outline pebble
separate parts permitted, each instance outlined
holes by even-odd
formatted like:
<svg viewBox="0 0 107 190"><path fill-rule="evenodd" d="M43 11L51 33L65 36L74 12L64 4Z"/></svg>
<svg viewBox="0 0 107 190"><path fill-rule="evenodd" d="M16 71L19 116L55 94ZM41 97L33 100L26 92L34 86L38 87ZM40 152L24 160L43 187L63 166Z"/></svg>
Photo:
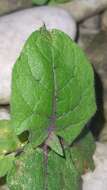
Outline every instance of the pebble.
<svg viewBox="0 0 107 190"><path fill-rule="evenodd" d="M10 119L10 114L8 109L6 108L0 108L0 120L9 119Z"/></svg>
<svg viewBox="0 0 107 190"><path fill-rule="evenodd" d="M82 175L83 181L83 190L107 190L107 143L105 144L100 143L96 143L97 146L96 151L94 155L94 160L96 168L95 169L93 172L89 172L83 176Z"/></svg>
<svg viewBox="0 0 107 190"><path fill-rule="evenodd" d="M107 10L102 14L101 21L102 25L101 23L102 30L107 30Z"/></svg>

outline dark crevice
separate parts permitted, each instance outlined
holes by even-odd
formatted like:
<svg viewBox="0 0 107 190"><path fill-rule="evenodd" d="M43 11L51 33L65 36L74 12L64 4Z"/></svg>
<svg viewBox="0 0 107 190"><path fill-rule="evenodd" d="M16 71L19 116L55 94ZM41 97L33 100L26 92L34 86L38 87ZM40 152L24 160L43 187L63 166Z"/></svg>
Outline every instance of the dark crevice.
<svg viewBox="0 0 107 190"><path fill-rule="evenodd" d="M104 88L103 83L99 75L95 69L94 67L95 83L95 90L96 98L97 110L95 115L94 116L91 120L90 124L90 128L93 134L97 141L98 139L99 141L99 136L104 127L106 121L104 111L104 103L103 105L104 99Z"/></svg>
<svg viewBox="0 0 107 190"><path fill-rule="evenodd" d="M2 177L0 177L0 190L2 186L6 184L6 176Z"/></svg>

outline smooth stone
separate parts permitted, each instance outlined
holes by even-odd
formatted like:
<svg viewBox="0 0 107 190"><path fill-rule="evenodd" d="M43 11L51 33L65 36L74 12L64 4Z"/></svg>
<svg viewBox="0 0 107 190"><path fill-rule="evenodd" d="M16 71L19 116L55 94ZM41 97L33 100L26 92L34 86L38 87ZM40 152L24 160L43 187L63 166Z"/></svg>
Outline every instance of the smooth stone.
<svg viewBox="0 0 107 190"><path fill-rule="evenodd" d="M32 0L0 0L0 15L1 15L12 12L13 11L25 8L33 6L32 5Z"/></svg>
<svg viewBox="0 0 107 190"><path fill-rule="evenodd" d="M6 119L10 119L10 115L9 110L8 108L0 108L0 120L4 119L2 120Z"/></svg>
<svg viewBox="0 0 107 190"><path fill-rule="evenodd" d="M107 0L70 0L72 1L68 0L59 0L59 4L54 2L54 6L56 6L55 4L57 4L58 7L61 7L66 10L70 12L77 21L80 21L85 19L93 15L95 15L101 12L105 9L107 8ZM1 15L15 11L20 9L27 8L32 6L32 0L0 0L0 15ZM62 3L65 2L68 1L67 3ZM48 0L46 1L48 4ZM49 4L52 6L50 2ZM36 1L39 2L39 0ZM50 0L51 3L52 0ZM39 4L38 2L37 4Z"/></svg>
<svg viewBox="0 0 107 190"><path fill-rule="evenodd" d="M90 16L96 15L102 11L106 9L107 9L107 0L73 0L75 1L71 1L67 3L59 4L58 6L68 11L69 11L69 12L75 19L75 20L79 22L86 19L87 18L92 17Z"/></svg>
<svg viewBox="0 0 107 190"><path fill-rule="evenodd" d="M26 40L31 33L36 30L40 28L45 22L45 24L48 30L49 29L56 28L61 30L68 34L72 39L75 39L76 33L76 24L73 18L65 11L59 8L51 7L44 6L44 7L33 8L24 10L25 11L20 11L12 14L0 17L0 66L1 70L0 75L0 104L7 104L10 102L11 84L11 74L13 65L16 61L17 57L18 57L23 46Z"/></svg>
<svg viewBox="0 0 107 190"><path fill-rule="evenodd" d="M96 148L97 146L93 159L94 157L95 169L92 173L91 171L86 174L83 177L82 175L83 181L83 188L81 189L86 190L107 190L107 143L105 144L100 143L96 143Z"/></svg>

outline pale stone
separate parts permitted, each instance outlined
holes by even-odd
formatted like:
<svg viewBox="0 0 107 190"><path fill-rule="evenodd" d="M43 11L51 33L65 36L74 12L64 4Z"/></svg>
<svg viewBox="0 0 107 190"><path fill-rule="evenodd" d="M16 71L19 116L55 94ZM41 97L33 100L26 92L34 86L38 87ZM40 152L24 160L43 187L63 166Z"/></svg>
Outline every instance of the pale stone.
<svg viewBox="0 0 107 190"><path fill-rule="evenodd" d="M4 119L2 120L6 119L10 119L10 114L8 109L4 108L0 108L0 120Z"/></svg>
<svg viewBox="0 0 107 190"><path fill-rule="evenodd" d="M11 87L11 73L13 65L18 57L23 46L23 45L30 34L34 31L40 28L45 23L46 27L49 29L56 28L61 30L65 32L73 39L75 39L76 33L76 24L73 18L65 11L59 8L55 8L49 7L45 6L47 7L32 8L27 10L21 11L5 16L0 17L0 104L8 104L10 100L10 96L11 90L10 85Z"/></svg>
<svg viewBox="0 0 107 190"><path fill-rule="evenodd" d="M83 190L107 190L107 143L105 144L97 143L97 146L96 151L94 155L94 157L95 167L96 167L94 171L92 173L91 171L83 176L82 179L83 177Z"/></svg>

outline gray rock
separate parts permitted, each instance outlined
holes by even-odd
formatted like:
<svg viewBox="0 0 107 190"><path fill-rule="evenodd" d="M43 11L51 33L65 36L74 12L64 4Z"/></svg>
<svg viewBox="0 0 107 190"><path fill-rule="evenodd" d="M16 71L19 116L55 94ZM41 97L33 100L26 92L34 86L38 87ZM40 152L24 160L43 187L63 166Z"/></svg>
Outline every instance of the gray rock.
<svg viewBox="0 0 107 190"><path fill-rule="evenodd" d="M87 19L80 24L79 27L80 32L85 34L88 33L86 34L94 33L98 33L100 31L101 27L101 16L99 15L95 15L97 16L93 16Z"/></svg>
<svg viewBox="0 0 107 190"><path fill-rule="evenodd" d="M11 88L10 90L11 82L11 75L12 67L16 60L19 55L23 45L30 34L34 31L41 27L45 22L45 24L48 29L56 28L61 30L65 32L74 39L75 39L76 33L76 24L73 18L65 11L59 8L45 7L42 7L38 8L33 8L15 13L13 13L9 15L0 17L0 69L0 104L8 104L10 100L10 94Z"/></svg>
<svg viewBox="0 0 107 190"><path fill-rule="evenodd" d="M71 14L75 19L75 20L79 22L85 19L97 14L107 8L107 0L74 0L74 1L62 4L60 5L59 3L59 7L61 7L68 11L70 12L68 13L72 13Z"/></svg>
<svg viewBox="0 0 107 190"><path fill-rule="evenodd" d="M81 48L83 48L85 51L86 49L93 40L95 38L96 34L96 32L92 32L89 30L88 32L86 28L85 30L81 25L79 28L79 35L77 41Z"/></svg>
<svg viewBox="0 0 107 190"><path fill-rule="evenodd" d="M95 130L94 132L96 133L97 132L99 133L102 129L102 131L100 134L100 140L103 141L107 141L107 31L101 31L100 33L94 36L94 37L88 45L87 47L87 41L86 44L86 48L84 44L84 48L97 73L95 79L96 77L96 89L97 101L98 109L96 114L95 119L93 123Z"/></svg>
<svg viewBox="0 0 107 190"><path fill-rule="evenodd" d="M107 9L102 15L101 20L101 24L102 22L101 26L103 30L107 30Z"/></svg>
<svg viewBox="0 0 107 190"><path fill-rule="evenodd" d="M6 13L9 13L16 10L29 7L32 5L32 0L0 0L0 15L2 15Z"/></svg>
<svg viewBox="0 0 107 190"><path fill-rule="evenodd" d="M9 190L9 188L5 185L1 185L0 188L0 190Z"/></svg>
<svg viewBox="0 0 107 190"><path fill-rule="evenodd" d="M93 16L87 19L79 24L79 35L78 42L80 45L82 47L86 49L86 46L89 46L89 44L93 39L96 34L100 32L101 28L101 16L99 15L95 15L97 16Z"/></svg>
<svg viewBox="0 0 107 190"><path fill-rule="evenodd" d="M71 2L65 3L64 3L57 5L58 6L63 8L70 12L77 21L80 21L85 19L102 11L107 8L107 0L72 0ZM32 5L32 0L0 0L0 15L2 15L6 13L9 13L13 11L25 8L31 7ZM61 1L59 2L61 3Z"/></svg>
<svg viewBox="0 0 107 190"><path fill-rule="evenodd" d="M93 40L96 34L97 33L87 33L86 31L86 33L82 30L80 30L80 34L78 40L79 41L77 41L81 48L86 49Z"/></svg>

